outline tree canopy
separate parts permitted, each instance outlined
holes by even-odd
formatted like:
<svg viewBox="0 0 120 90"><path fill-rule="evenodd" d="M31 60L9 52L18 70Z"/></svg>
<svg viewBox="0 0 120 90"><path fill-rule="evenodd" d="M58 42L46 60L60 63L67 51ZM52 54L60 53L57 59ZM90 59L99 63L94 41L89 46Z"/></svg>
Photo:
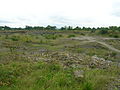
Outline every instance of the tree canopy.
<svg viewBox="0 0 120 90"><path fill-rule="evenodd" d="M120 32L120 25L119 27L117 26L101 27L96 27L98 28L92 27L94 28L88 27L80 27L78 26L74 27L70 26L66 26L59 28L58 28L55 26L53 26L49 25L45 27L43 26L25 26L24 28L20 27L18 28L14 28L7 26L0 26L0 30L81 30L92 31L93 32L97 30L102 30L101 34L102 33L103 33L107 31L108 30L119 30Z"/></svg>

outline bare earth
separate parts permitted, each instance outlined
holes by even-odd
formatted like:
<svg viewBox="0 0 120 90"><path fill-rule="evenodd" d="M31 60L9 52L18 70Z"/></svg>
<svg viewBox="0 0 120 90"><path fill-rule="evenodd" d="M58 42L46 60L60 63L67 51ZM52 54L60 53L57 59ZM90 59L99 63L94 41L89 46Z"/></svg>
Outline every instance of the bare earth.
<svg viewBox="0 0 120 90"><path fill-rule="evenodd" d="M120 53L120 50L115 48L112 46L108 44L101 40L120 40L120 38L103 38L99 37L101 38L97 37L92 37L86 36L82 36L80 37L75 37L71 39L74 40L78 40L82 41L83 44L91 42L96 42L102 45L115 52Z"/></svg>

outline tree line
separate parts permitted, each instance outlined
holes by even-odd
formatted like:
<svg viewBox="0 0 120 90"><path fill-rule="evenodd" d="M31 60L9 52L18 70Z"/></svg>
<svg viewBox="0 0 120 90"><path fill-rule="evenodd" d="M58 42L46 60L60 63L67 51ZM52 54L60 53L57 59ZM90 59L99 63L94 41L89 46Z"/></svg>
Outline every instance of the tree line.
<svg viewBox="0 0 120 90"><path fill-rule="evenodd" d="M20 27L18 28L14 28L7 26L0 26L0 30L85 30L89 31L89 30L93 32L97 30L105 30L103 31L112 30L119 30L120 32L120 26L116 26L102 27L96 27L98 28L92 27L94 28L88 27L80 27L78 26L73 28L72 26L66 26L59 28L58 28L55 26L54 26L49 25L45 27L43 26L25 26L24 28Z"/></svg>

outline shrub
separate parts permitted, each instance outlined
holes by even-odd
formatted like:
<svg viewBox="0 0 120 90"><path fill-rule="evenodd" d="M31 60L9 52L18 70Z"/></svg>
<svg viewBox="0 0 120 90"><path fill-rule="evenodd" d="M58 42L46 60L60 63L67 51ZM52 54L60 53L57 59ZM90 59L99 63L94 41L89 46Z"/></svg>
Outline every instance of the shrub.
<svg viewBox="0 0 120 90"><path fill-rule="evenodd" d="M102 34L107 34L109 32L106 30L100 30L99 33Z"/></svg>
<svg viewBox="0 0 120 90"><path fill-rule="evenodd" d="M43 36L47 39L56 39L57 37L57 35L51 34L47 35L45 35Z"/></svg>
<svg viewBox="0 0 120 90"><path fill-rule="evenodd" d="M75 37L75 35L73 34L69 35L68 34L68 38Z"/></svg>
<svg viewBox="0 0 120 90"><path fill-rule="evenodd" d="M12 36L11 39L13 41L17 41L21 38L18 36Z"/></svg>
<svg viewBox="0 0 120 90"><path fill-rule="evenodd" d="M61 33L59 36L60 37L62 37Z"/></svg>
<svg viewBox="0 0 120 90"><path fill-rule="evenodd" d="M119 38L119 36L117 35L112 36L115 38Z"/></svg>

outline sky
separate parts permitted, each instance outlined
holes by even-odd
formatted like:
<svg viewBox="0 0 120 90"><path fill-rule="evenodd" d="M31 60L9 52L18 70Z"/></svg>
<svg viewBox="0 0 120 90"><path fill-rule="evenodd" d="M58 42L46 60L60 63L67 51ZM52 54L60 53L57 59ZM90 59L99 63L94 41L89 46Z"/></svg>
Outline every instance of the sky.
<svg viewBox="0 0 120 90"><path fill-rule="evenodd" d="M4 26L5 25L13 27L25 27L26 25L33 26L44 26L51 25L59 27L66 26L73 26L73 27L77 26L84 27L82 26L89 27L101 27L116 26L120 26L120 0L0 0L0 26Z"/></svg>

